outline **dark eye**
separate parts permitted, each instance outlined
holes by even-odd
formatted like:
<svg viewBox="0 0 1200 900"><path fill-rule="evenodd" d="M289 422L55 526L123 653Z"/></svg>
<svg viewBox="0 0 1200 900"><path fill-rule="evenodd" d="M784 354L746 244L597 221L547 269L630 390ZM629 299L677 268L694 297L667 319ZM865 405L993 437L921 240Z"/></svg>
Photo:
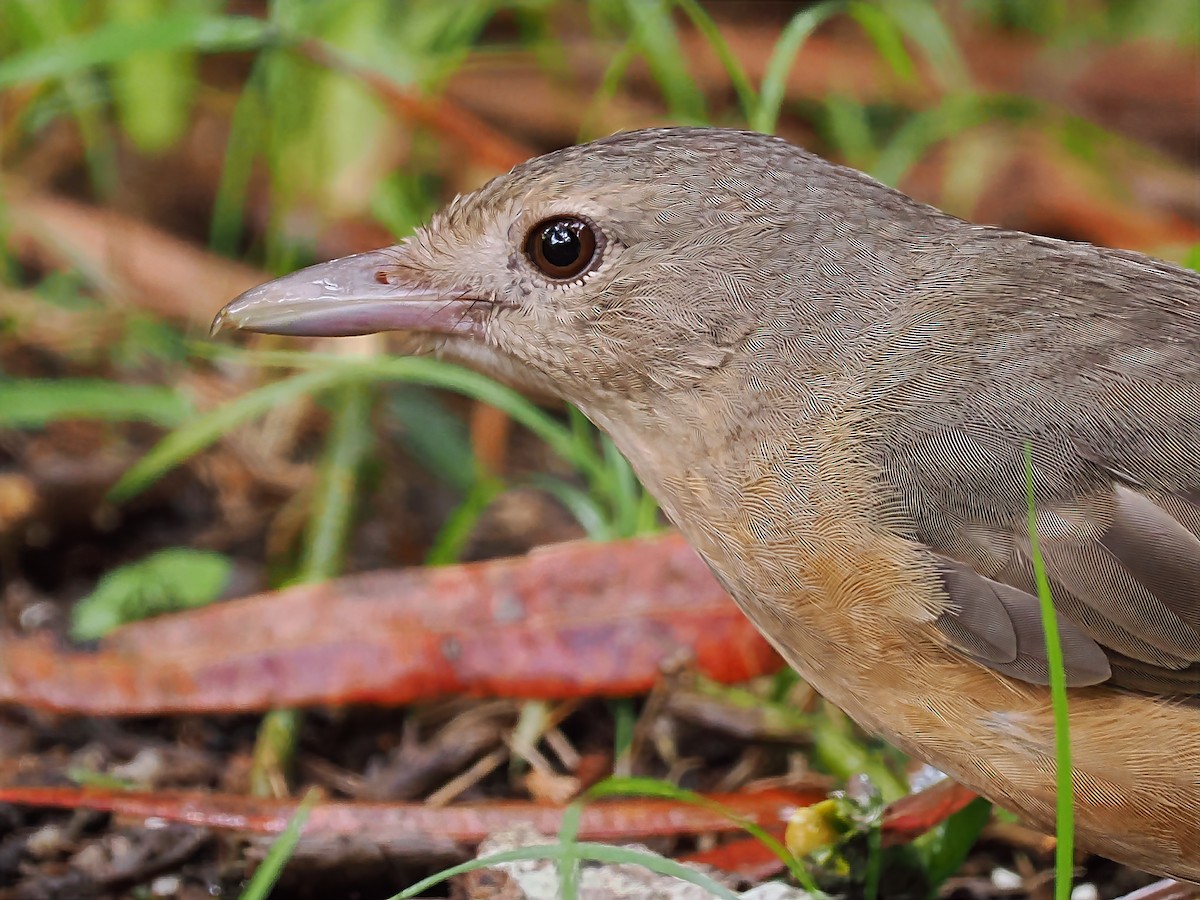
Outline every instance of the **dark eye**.
<svg viewBox="0 0 1200 900"><path fill-rule="evenodd" d="M526 241L526 252L533 264L547 277L557 280L566 280L578 276L588 268L596 256L597 238L592 226L583 220L570 217L562 217L542 221L531 230Z"/></svg>

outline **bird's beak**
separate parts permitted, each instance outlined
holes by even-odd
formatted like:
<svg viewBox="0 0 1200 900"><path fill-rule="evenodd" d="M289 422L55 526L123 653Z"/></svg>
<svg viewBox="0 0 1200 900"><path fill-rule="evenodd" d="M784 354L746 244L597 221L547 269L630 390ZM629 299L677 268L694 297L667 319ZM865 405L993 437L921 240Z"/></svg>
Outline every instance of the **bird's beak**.
<svg viewBox="0 0 1200 900"><path fill-rule="evenodd" d="M478 326L478 315L486 305L472 298L406 283L397 264L396 249L371 251L312 266L251 289L228 303L215 317L210 333L215 334L225 327L257 332L299 336L347 336L389 331L403 331L445 334L470 332Z"/></svg>

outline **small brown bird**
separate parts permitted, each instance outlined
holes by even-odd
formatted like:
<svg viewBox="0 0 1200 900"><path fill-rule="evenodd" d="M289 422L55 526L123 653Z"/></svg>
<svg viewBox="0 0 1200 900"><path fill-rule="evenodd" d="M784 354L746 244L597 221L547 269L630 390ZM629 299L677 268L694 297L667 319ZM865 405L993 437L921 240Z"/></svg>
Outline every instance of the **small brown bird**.
<svg viewBox="0 0 1200 900"><path fill-rule="evenodd" d="M749 616L803 677L865 727L1042 827L1054 825L1054 742L1047 662L1027 519L1025 452L1031 449L1038 534L1058 616L1068 687L1079 843L1087 849L1165 875L1200 881L1200 275L1147 256L968 224L771 136L716 129L668 128L628 133L534 159L455 202L398 246L318 265L249 291L223 309L213 325L297 335L343 335L402 329L422 336L424 347L508 381L570 400L611 436L663 507Z"/></svg>

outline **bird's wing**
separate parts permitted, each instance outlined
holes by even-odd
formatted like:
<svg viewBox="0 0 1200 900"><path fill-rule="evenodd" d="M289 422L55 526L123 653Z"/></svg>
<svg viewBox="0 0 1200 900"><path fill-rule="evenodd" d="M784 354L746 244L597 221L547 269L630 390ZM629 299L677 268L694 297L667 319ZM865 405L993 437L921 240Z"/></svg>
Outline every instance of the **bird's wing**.
<svg viewBox="0 0 1200 900"><path fill-rule="evenodd" d="M949 643L981 663L1028 682L1046 683L1048 671L1028 523L1026 452L1032 453L1037 535L1058 618L1069 685L1110 683L1138 690L1200 700L1200 276L1131 255L1041 240L1004 247L1004 233L991 233L1000 261L965 289L990 292L965 303L973 320L938 324L937 347L912 341L924 319L921 305L909 311L908 337L902 328L895 347L916 346L935 364L912 367L916 374L892 392L897 412L882 466L916 539L929 548L949 601L937 624Z"/></svg>
<svg viewBox="0 0 1200 900"><path fill-rule="evenodd" d="M1142 491L1115 481L1107 487L1075 498L1069 506L1038 510L1039 546L1056 610L1068 684L1085 685L1107 681L1130 688L1165 694L1200 696L1200 510L1177 497ZM936 624L952 644L982 663L1027 682L1046 683L1049 676L1041 614L1034 577L1032 548L1023 521L1006 530L990 530L975 523L962 529L958 540L944 541L934 533L926 533L949 603Z"/></svg>

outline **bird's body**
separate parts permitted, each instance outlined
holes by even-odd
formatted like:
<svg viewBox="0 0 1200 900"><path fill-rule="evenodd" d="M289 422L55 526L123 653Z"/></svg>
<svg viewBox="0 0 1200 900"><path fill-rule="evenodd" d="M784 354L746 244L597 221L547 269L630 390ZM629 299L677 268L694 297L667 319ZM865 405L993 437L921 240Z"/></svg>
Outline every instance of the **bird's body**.
<svg viewBox="0 0 1200 900"><path fill-rule="evenodd" d="M1200 880L1200 275L1144 256L970 225L772 137L713 129L662 129L619 136L536 159L454 204L398 248L330 264L354 275L345 296L330 296L328 271L295 275L246 295L222 314L243 327L298 333L347 333L393 327L427 333L434 348L486 371L574 402L614 439L652 493L752 619L807 681L863 725L1043 827L1054 824L1055 754L1045 646L1033 577L1025 467L1029 452L1040 542L1059 618L1068 684L1079 844L1160 873Z"/></svg>

